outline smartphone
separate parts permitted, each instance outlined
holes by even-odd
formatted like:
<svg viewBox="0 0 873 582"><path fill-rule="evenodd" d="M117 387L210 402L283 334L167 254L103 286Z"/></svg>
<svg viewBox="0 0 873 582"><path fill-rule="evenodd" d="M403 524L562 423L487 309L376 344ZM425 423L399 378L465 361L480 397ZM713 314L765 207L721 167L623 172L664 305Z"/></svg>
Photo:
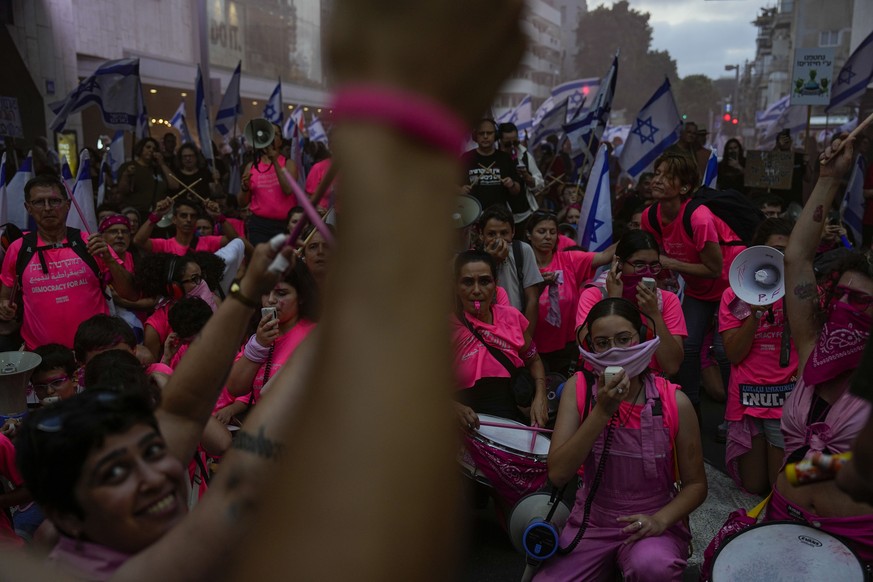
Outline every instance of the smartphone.
<svg viewBox="0 0 873 582"><path fill-rule="evenodd" d="M623 371L623 368L619 366L608 366L604 371L603 376L604 380L604 384L608 384L616 375Z"/></svg>
<svg viewBox="0 0 873 582"><path fill-rule="evenodd" d="M278 319L278 313L276 307L266 307L261 309L261 314L262 318L269 316L271 320Z"/></svg>
<svg viewBox="0 0 873 582"><path fill-rule="evenodd" d="M642 280L642 284L647 287L650 291L654 290L656 286L656 281L654 278L648 277L643 277Z"/></svg>

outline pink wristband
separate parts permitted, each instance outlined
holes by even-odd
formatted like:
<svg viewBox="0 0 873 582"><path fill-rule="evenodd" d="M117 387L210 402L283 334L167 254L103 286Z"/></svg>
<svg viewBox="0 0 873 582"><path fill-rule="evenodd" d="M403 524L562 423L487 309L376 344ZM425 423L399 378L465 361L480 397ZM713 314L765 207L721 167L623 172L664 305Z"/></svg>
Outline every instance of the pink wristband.
<svg viewBox="0 0 873 582"><path fill-rule="evenodd" d="M455 113L436 101L426 96L386 87L361 85L357 86L352 85L341 89L334 99L333 107L335 120L359 119L380 121L404 133L453 156L458 156L461 152L468 130L467 124Z"/></svg>
<svg viewBox="0 0 873 582"><path fill-rule="evenodd" d="M154 212L150 212L148 216L148 221L154 224L158 223L162 218L163 217L159 215Z"/></svg>
<svg viewBox="0 0 873 582"><path fill-rule="evenodd" d="M251 361L255 363L264 363L268 358L270 347L265 347L256 341L256 334L253 334L249 339L244 349L244 356Z"/></svg>

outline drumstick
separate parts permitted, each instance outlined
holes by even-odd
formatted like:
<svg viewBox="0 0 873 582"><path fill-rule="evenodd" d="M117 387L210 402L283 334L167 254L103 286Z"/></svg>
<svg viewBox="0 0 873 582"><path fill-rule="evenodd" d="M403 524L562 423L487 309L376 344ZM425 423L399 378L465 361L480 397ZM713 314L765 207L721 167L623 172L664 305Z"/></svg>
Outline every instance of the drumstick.
<svg viewBox="0 0 873 582"><path fill-rule="evenodd" d="M206 200L191 188L203 180L200 177L189 185L184 184L177 178L171 173L168 173L170 177L177 181L182 189L186 190L197 197L202 201ZM173 200L184 192L180 192L172 197L170 198Z"/></svg>
<svg viewBox="0 0 873 582"><path fill-rule="evenodd" d="M480 426L489 426L493 427L514 429L521 430L532 431L537 433L541 433L550 434L553 432L551 429L547 429L538 427L531 427L520 425L509 424L503 423L498 423L487 421L479 421Z"/></svg>
<svg viewBox="0 0 873 582"><path fill-rule="evenodd" d="M545 190L549 188L556 183L561 183L562 185L566 183L560 178L563 178L564 174L563 173L558 176L554 178L550 181L550 183L545 186L544 186L543 190Z"/></svg>
<svg viewBox="0 0 873 582"><path fill-rule="evenodd" d="M837 149L831 153L832 154L825 159L820 161L820 165L825 165L842 150L846 142L850 139L857 137L873 120L873 113L872 113L864 120L848 135L846 139L842 140Z"/></svg>

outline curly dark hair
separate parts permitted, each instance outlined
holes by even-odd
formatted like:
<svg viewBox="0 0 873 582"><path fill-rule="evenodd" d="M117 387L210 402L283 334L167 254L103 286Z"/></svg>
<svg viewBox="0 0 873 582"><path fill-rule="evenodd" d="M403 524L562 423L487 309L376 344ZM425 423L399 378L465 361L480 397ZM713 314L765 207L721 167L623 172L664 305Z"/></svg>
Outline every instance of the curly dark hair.
<svg viewBox="0 0 873 582"><path fill-rule="evenodd" d="M192 257L201 269L202 276L211 290L216 291L220 289L220 283L224 274L226 264L224 259L212 253L204 251L196 251L194 252L189 252L188 256Z"/></svg>
<svg viewBox="0 0 873 582"><path fill-rule="evenodd" d="M181 339L186 340L195 336L202 330L213 313L212 309L205 301L198 297L192 297L188 298L184 298L174 303L168 312L168 320L171 328Z"/></svg>
<svg viewBox="0 0 873 582"><path fill-rule="evenodd" d="M167 253L156 253L142 257L135 274L135 283L146 297L159 297L168 295L167 286L168 280L178 282L183 278L187 264L198 261L191 255L179 256ZM173 274L167 273L173 263Z"/></svg>

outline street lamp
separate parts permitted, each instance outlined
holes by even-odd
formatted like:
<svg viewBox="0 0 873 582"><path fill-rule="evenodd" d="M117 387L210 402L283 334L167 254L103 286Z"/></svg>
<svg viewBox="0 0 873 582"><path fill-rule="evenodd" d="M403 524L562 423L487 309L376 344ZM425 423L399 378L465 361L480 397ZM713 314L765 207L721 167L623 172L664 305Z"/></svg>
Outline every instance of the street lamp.
<svg viewBox="0 0 873 582"><path fill-rule="evenodd" d="M738 104L739 84L740 64L735 65L725 65L724 67L725 71L735 71L735 86L733 94L732 103L732 112L733 117L738 117Z"/></svg>

